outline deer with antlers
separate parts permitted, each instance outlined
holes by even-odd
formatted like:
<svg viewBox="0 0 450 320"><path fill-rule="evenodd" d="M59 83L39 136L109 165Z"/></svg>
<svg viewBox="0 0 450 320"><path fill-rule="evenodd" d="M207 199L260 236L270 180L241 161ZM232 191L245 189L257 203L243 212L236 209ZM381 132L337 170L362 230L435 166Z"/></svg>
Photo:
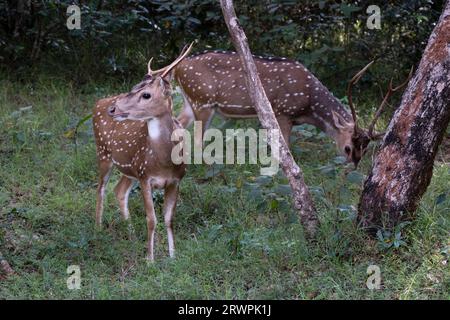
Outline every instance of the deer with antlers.
<svg viewBox="0 0 450 320"><path fill-rule="evenodd" d="M283 58L267 58L255 56L255 62L264 88L280 126L284 139L288 144L292 126L307 123L316 126L334 139L338 149L346 158L348 162L353 162L356 167L371 140L379 139L382 135L375 133L374 128L376 122L390 95L405 85L409 79L404 83L394 89L391 85L368 130L363 129L358 126L356 112L352 102L351 90L353 86L372 63L357 73L350 83L348 89L348 96L351 113L349 113L340 101L309 71L300 63ZM253 118L257 116L247 90L239 57L235 52L214 51L201 53L187 58L170 72L179 85L184 99L184 107L178 118L184 127L188 127L194 120L202 121L203 131L208 127L213 116L217 112L226 118ZM153 72L154 75L165 72L166 67Z"/></svg>
<svg viewBox="0 0 450 320"><path fill-rule="evenodd" d="M166 78L170 71L180 63L189 53L193 44L186 50L158 76L146 75L143 81L133 87L130 92L104 99L98 101L93 113L93 120L99 170L100 175L97 193L96 224L101 227L104 202L105 188L114 165L122 174L114 190L119 203L122 216L125 220L129 220L128 197L134 181L137 180L141 186L146 214L148 237L147 260L154 261L154 237L156 222L156 218L152 195L153 188L164 189L164 197L163 212L168 237L169 255L173 258L175 250L172 223L178 196L179 184L185 173L185 164L174 164L171 159L171 154L174 144L171 140L172 133L178 128L182 128L177 120L173 118L172 109L171 87Z"/></svg>

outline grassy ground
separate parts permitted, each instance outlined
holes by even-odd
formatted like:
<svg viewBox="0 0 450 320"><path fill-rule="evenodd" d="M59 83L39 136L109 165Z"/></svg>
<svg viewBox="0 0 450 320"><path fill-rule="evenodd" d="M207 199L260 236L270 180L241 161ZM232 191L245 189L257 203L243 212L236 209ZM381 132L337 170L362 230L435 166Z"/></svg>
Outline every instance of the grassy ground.
<svg viewBox="0 0 450 320"><path fill-rule="evenodd" d="M33 85L13 84L3 80L0 86L0 251L16 271L16 275L0 281L0 298L167 299L175 298L276 299L426 299L449 298L449 245L450 173L448 162L436 162L432 181L413 223L399 230L396 236L385 235L385 241L370 239L354 226L355 209L363 175L369 168L370 156L365 159L359 170L347 176L330 140L309 127L298 129L304 137L295 143L294 153L305 172L307 184L311 187L321 220L317 243L306 245L296 214L290 209L286 181L281 175L268 179L259 176L259 166L241 165L214 167L203 165L191 166L182 184L175 222L177 259L168 259L164 226L161 222L157 229L156 264L145 264L145 218L139 190L133 192L130 201L135 239L130 239L111 191L118 175L114 176L110 184L105 215L105 227L101 232L94 229L96 175L95 148L89 122L81 126L75 141L71 130L82 117L89 113L96 99L127 88L90 86L76 91L58 81L38 81ZM381 268L382 290L369 290L366 286L368 266L374 264ZM67 290L68 265L80 265L82 284L81 290ZM249 123L238 121L234 126L244 126Z"/></svg>

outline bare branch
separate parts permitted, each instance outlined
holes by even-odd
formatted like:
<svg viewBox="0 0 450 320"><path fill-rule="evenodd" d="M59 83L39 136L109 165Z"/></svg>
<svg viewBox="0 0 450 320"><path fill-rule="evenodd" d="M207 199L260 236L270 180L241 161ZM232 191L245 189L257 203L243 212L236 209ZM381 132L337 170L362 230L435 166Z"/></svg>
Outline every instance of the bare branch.
<svg viewBox="0 0 450 320"><path fill-rule="evenodd" d="M250 50L246 36L236 16L232 0L220 0L223 14L234 45L240 57L243 68L248 90L258 115L259 120L265 129L277 130L281 132L270 103L262 86L252 54ZM280 163L293 191L294 205L298 211L307 237L314 237L317 229L318 221L317 215L308 189L304 182L302 170L295 162L286 142L280 133L279 143L280 145ZM277 142L268 140L272 148Z"/></svg>

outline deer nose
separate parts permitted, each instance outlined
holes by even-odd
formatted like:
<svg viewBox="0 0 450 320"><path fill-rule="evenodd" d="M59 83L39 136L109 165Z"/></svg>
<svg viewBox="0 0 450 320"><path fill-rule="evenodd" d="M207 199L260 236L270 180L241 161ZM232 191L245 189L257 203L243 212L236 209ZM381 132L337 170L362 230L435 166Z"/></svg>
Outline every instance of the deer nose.
<svg viewBox="0 0 450 320"><path fill-rule="evenodd" d="M360 159L354 159L353 161L355 170L357 170L359 162L360 162Z"/></svg>
<svg viewBox="0 0 450 320"><path fill-rule="evenodd" d="M113 116L116 110L116 107L114 106L110 106L107 111L110 116Z"/></svg>

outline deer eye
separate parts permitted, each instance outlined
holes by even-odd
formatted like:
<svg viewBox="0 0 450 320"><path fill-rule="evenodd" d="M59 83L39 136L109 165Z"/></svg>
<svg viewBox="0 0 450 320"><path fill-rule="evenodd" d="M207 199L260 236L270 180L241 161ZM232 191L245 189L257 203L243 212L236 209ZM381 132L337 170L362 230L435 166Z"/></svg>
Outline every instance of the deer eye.
<svg viewBox="0 0 450 320"><path fill-rule="evenodd" d="M346 154L349 155L350 155L351 151L351 148L349 146L345 146L345 150L344 148Z"/></svg>
<svg viewBox="0 0 450 320"><path fill-rule="evenodd" d="M151 94L149 93L143 93L142 97L145 99L150 99L151 98Z"/></svg>

